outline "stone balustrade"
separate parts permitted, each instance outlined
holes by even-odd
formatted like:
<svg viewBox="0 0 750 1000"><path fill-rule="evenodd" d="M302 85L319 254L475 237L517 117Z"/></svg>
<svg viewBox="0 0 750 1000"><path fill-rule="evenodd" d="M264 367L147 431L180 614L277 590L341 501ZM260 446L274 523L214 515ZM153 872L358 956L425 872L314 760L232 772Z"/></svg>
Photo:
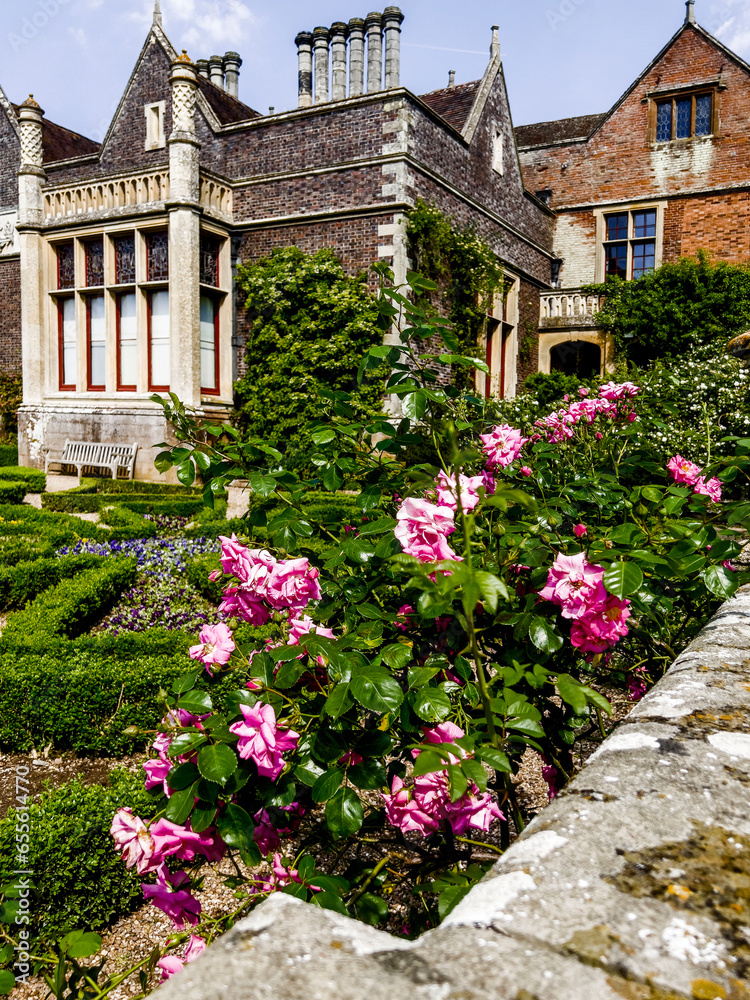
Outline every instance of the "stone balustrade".
<svg viewBox="0 0 750 1000"><path fill-rule="evenodd" d="M584 294L581 289L572 288L543 293L540 298L540 328L569 327L592 327L596 325L595 317L601 307L601 297L597 295Z"/></svg>
<svg viewBox="0 0 750 1000"><path fill-rule="evenodd" d="M165 202L169 197L169 173L167 169L144 174L98 181L91 181L76 185L44 189L44 219L49 221L92 214L102 214L131 207Z"/></svg>
<svg viewBox="0 0 750 1000"><path fill-rule="evenodd" d="M233 209L233 193L231 188L220 182L209 177L202 176L200 180L200 204L204 211L225 221L231 221Z"/></svg>

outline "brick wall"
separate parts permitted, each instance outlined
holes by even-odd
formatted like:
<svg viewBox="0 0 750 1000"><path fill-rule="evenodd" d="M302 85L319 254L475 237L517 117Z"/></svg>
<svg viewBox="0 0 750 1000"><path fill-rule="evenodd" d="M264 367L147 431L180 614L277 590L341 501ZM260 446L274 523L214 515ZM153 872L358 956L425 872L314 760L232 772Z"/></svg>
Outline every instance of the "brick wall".
<svg viewBox="0 0 750 1000"><path fill-rule="evenodd" d="M0 308L0 372L4 374L20 375L22 370L21 361L21 314L20 291L20 259L16 257L0 258L0 289L2 289L2 308Z"/></svg>
<svg viewBox="0 0 750 1000"><path fill-rule="evenodd" d="M20 143L18 136L7 117L5 110L0 105L0 208L9 208L17 206L18 196L18 188L17 175L20 159Z"/></svg>

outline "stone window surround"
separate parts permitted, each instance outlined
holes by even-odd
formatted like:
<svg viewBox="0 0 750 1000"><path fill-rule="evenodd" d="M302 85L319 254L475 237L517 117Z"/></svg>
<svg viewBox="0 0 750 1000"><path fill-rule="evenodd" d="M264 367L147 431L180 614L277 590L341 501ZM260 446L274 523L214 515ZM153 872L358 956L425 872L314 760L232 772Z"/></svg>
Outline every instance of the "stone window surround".
<svg viewBox="0 0 750 1000"><path fill-rule="evenodd" d="M488 318L497 322L495 334L492 339L490 359L487 358L486 332L482 339L481 357L489 362L490 376L477 372L477 391L484 396L487 392L487 384L489 380L489 399L513 398L516 394L518 341L518 315L520 282L515 275L509 273L505 276L512 281L505 300L503 294L496 294ZM504 382L501 395L499 382L502 370L502 351L503 345L502 328L504 323L513 327L505 341L505 361Z"/></svg>
<svg viewBox="0 0 750 1000"><path fill-rule="evenodd" d="M659 266L662 260L663 248L663 234L665 213L667 205L667 200L655 201L637 202L614 204L596 207L593 211L596 227L596 257L594 283L603 283L605 279L604 245L608 242L606 238L605 215L625 213L629 214L635 211L656 210L655 261L655 267ZM633 240L629 237L628 244L628 255L627 274L632 273L632 244Z"/></svg>
<svg viewBox="0 0 750 1000"><path fill-rule="evenodd" d="M168 230L168 216L162 215L144 220L124 221L107 227L100 224L55 232L46 237L43 259L43 277L47 300L45 330L46 385L45 398L83 403L105 400L121 402L127 400L148 402L153 390L149 388L148 357L148 292L169 289L175 275L170 269L170 281L147 282L146 234ZM80 275L85 275L85 242L104 235L105 285L91 290L92 294L104 294L107 332L107 387L104 391L64 387L60 383L59 355L60 329L59 303L66 298L76 298L77 354L77 387L88 387L87 289L78 283ZM231 241L225 231L208 222L202 222L201 230L221 242L219 261L219 288L200 285L201 294L210 293L217 303L219 389L200 393L207 402L232 401L232 294ZM117 295L136 290L137 337L139 374L137 389L118 388ZM114 237L134 234L136 238L136 283L116 286ZM76 274L76 288L58 290L57 245L74 243Z"/></svg>
<svg viewBox="0 0 750 1000"><path fill-rule="evenodd" d="M146 122L145 151L149 151L166 147L165 123L166 107L166 100L144 105L144 114Z"/></svg>
<svg viewBox="0 0 750 1000"><path fill-rule="evenodd" d="M498 175L503 176L505 172L504 157L504 153L505 139L502 127L499 123L495 123L492 133L492 168Z"/></svg>
<svg viewBox="0 0 750 1000"><path fill-rule="evenodd" d="M702 140L720 137L720 117L721 95L726 88L726 84L719 76L715 80L669 88L658 89L647 93L642 100L642 104L647 105L647 141L650 145L661 147L675 144L693 142L697 139ZM700 96L704 94L710 94L712 98L712 117L711 134L704 136L691 136L686 138L665 140L657 142L656 138L657 118L657 104L671 98L675 99Z"/></svg>

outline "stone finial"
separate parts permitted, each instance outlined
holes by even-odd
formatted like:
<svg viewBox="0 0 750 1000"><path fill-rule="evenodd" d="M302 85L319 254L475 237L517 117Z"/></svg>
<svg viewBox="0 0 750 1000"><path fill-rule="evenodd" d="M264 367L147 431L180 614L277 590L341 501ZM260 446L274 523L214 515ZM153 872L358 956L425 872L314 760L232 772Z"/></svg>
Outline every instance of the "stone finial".
<svg viewBox="0 0 750 1000"><path fill-rule="evenodd" d="M212 55L209 59L210 80L220 89L224 90L224 67L223 58L218 55Z"/></svg>
<svg viewBox="0 0 750 1000"><path fill-rule="evenodd" d="M329 99L329 30L323 26L318 26L313 30L315 85L315 104L327 103Z"/></svg>
<svg viewBox="0 0 750 1000"><path fill-rule="evenodd" d="M155 0L154 4L153 21L153 25L157 26L161 28L162 26L162 14L160 4L160 0Z"/></svg>
<svg viewBox="0 0 750 1000"><path fill-rule="evenodd" d="M368 59L367 86L367 93L378 93L382 88L382 15L377 12L371 12L366 16L365 23L367 35Z"/></svg>
<svg viewBox="0 0 750 1000"><path fill-rule="evenodd" d="M180 63L184 63L188 64L193 65L192 61L188 55L186 50L184 48L181 54L177 57L176 62Z"/></svg>
<svg viewBox="0 0 750 1000"><path fill-rule="evenodd" d="M195 137L195 113L198 72L196 67L184 52L172 63L170 80L172 89L173 138L177 132L181 138Z"/></svg>
<svg viewBox="0 0 750 1000"><path fill-rule="evenodd" d="M694 9L695 0L686 0L686 9L685 24L696 24L696 19Z"/></svg>
<svg viewBox="0 0 750 1000"><path fill-rule="evenodd" d="M40 106L34 99L33 94L30 94L28 98L20 105L20 108L32 108L41 110Z"/></svg>
<svg viewBox="0 0 750 1000"><path fill-rule="evenodd" d="M347 24L340 22L335 22L330 28L330 46L332 65L332 101L342 100L346 98L346 83L347 67L346 50Z"/></svg>
<svg viewBox="0 0 750 1000"><path fill-rule="evenodd" d="M499 29L499 25L492 25L492 37L490 49L490 54L492 58L500 54Z"/></svg>
<svg viewBox="0 0 750 1000"><path fill-rule="evenodd" d="M298 107L310 107L313 102L312 90L313 82L313 71L312 52L313 36L311 32L299 32L295 39L295 43L298 49Z"/></svg>
<svg viewBox="0 0 750 1000"><path fill-rule="evenodd" d="M364 89L364 39L365 23L363 18L351 18L348 24L349 52L350 68L349 97L360 96Z"/></svg>
<svg viewBox="0 0 750 1000"><path fill-rule="evenodd" d="M452 89L455 88L455 84L456 72L455 70L449 70L449 74L448 89Z"/></svg>
<svg viewBox="0 0 750 1000"><path fill-rule="evenodd" d="M385 38L385 89L397 88L400 84L400 26L404 19L404 15L398 7L390 6L383 11L383 26Z"/></svg>
<svg viewBox="0 0 750 1000"><path fill-rule="evenodd" d="M21 167L43 168L43 111L39 104L34 100L33 95L29 96L19 107L19 114L21 149Z"/></svg>
<svg viewBox="0 0 750 1000"><path fill-rule="evenodd" d="M239 82L240 70L243 61L238 53L233 51L229 51L224 54L223 66L226 92L235 98L239 98Z"/></svg>

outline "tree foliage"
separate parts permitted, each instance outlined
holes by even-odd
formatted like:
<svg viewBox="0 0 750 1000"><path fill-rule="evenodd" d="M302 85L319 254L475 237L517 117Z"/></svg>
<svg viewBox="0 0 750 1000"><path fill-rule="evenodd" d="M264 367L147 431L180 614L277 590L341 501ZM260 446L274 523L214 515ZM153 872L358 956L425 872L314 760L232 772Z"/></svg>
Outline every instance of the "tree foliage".
<svg viewBox="0 0 750 1000"><path fill-rule="evenodd" d="M685 257L673 263L666 263L634 282L612 277L605 284L588 286L584 292L606 296L597 319L598 325L613 335L617 351L639 365L660 359L683 357L696 346L718 340L724 342L750 328L750 266L717 261L704 251L699 251L695 257Z"/></svg>
<svg viewBox="0 0 750 1000"><path fill-rule="evenodd" d="M348 277L331 249L323 249L308 255L295 246L274 250L268 258L241 266L238 279L253 323L247 343L247 371L234 387L238 427L246 435L262 437L272 442L291 459L295 453L301 458L310 446L305 427L324 413L326 391L350 391L350 403L358 417L379 412L383 385L376 373L357 386L357 369L363 352L382 341L376 297L368 290L365 276Z"/></svg>

